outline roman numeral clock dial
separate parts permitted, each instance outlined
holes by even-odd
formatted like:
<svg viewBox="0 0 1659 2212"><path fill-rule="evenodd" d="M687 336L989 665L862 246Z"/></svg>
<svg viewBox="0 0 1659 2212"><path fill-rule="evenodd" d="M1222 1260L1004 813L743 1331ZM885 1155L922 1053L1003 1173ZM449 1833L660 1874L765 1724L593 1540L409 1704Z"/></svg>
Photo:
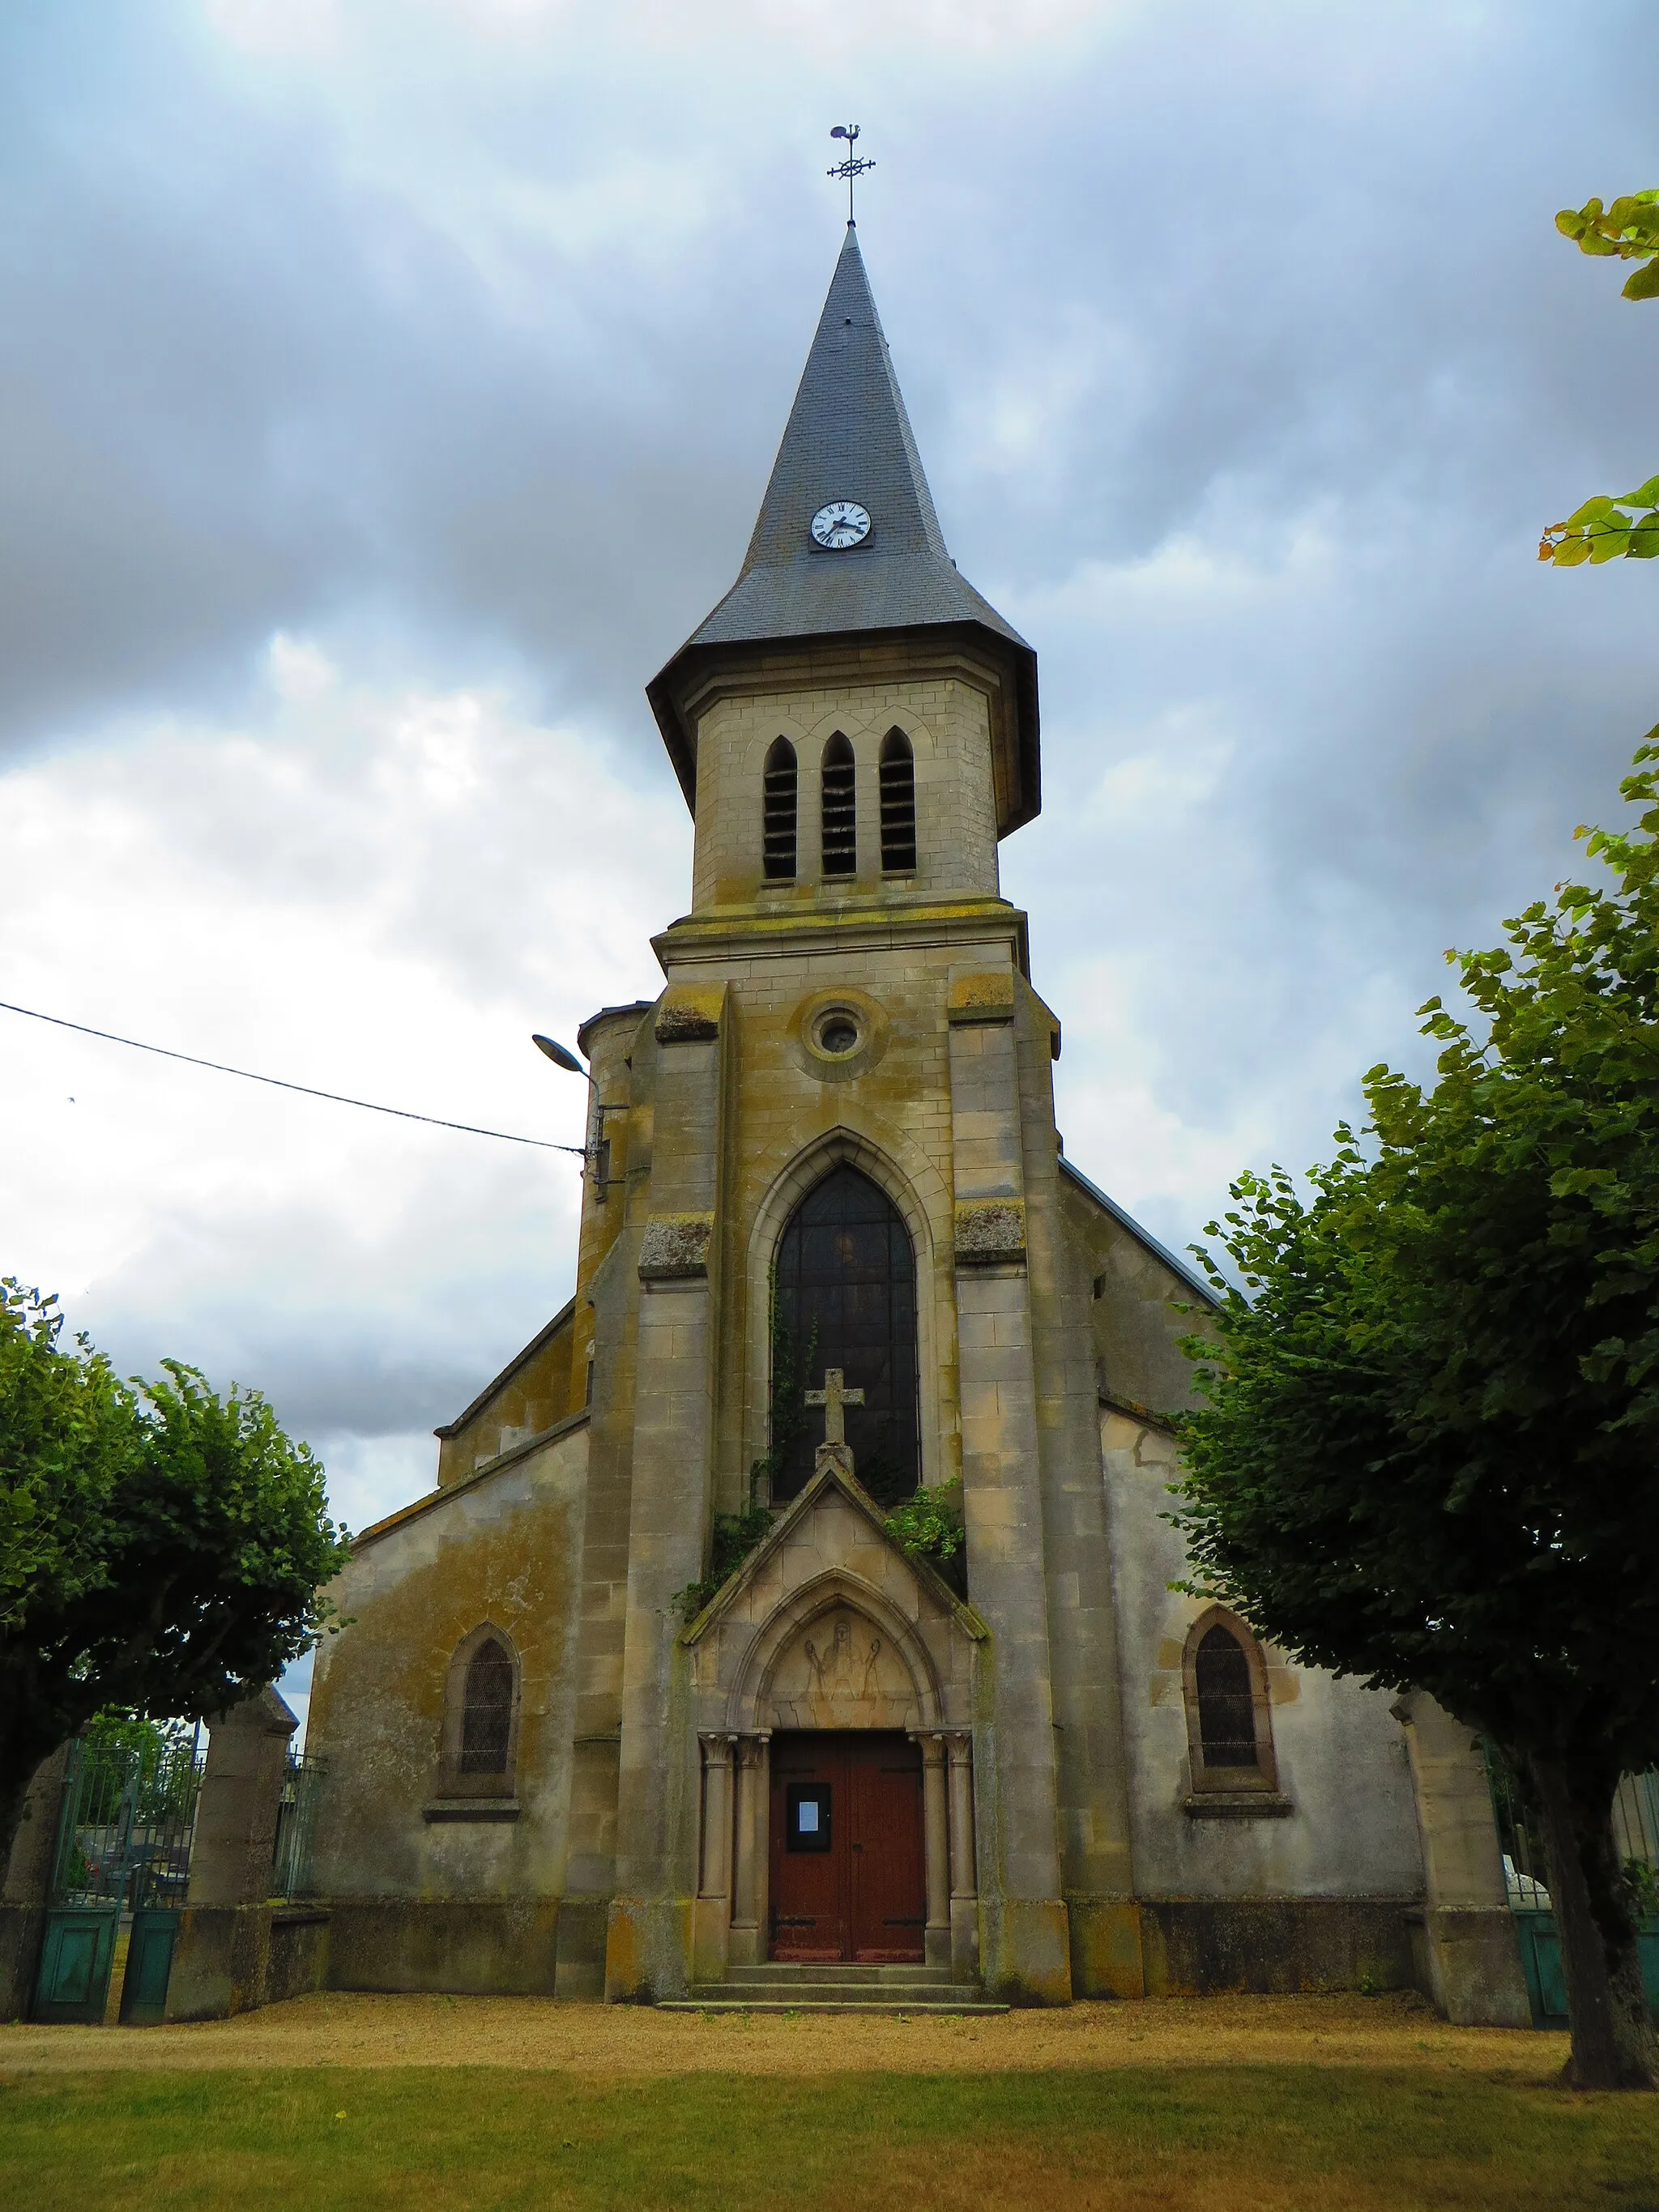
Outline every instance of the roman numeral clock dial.
<svg viewBox="0 0 1659 2212"><path fill-rule="evenodd" d="M868 511L854 501L842 500L829 502L812 516L809 530L815 543L823 549L833 550L848 550L862 543L868 537L872 523Z"/></svg>

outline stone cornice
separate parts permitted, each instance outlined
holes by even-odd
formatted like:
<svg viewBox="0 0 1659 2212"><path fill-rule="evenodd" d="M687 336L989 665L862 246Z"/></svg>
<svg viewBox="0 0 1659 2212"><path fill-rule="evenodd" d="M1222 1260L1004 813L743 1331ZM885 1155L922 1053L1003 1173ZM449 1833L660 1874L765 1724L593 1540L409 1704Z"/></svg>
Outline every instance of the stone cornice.
<svg viewBox="0 0 1659 2212"><path fill-rule="evenodd" d="M1029 973L1027 916L1005 900L965 899L908 903L901 908L872 902L825 909L775 911L750 907L682 917L651 940L665 975L675 965L738 958L793 957L829 949L845 953L877 951L896 946L948 946L1008 942L1022 975Z"/></svg>

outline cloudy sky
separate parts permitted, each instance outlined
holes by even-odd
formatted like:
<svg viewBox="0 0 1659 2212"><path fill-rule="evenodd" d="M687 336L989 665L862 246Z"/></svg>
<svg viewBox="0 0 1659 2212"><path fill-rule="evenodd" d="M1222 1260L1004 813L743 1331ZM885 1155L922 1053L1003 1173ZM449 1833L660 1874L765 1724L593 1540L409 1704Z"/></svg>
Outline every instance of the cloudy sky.
<svg viewBox="0 0 1659 2212"><path fill-rule="evenodd" d="M1412 1009L1443 981L1442 948L1480 941L1564 872L1576 822L1612 814L1620 765L1657 714L1654 572L1636 563L1557 574L1533 558L1540 526L1659 466L1652 396L1659 319L1553 234L1556 208L1659 180L1652 8L1156 0L64 0L0 11L0 999L241 1066L492 1127L580 1142L583 1086L542 1062L526 1036L659 987L647 937L687 902L690 830L641 686L733 578L841 238L828 125L865 126L860 238L952 553L1041 653L1046 811L1004 848L1005 888L1030 911L1035 980L1065 1021L1060 1115L1071 1156L1168 1242L1188 1243L1244 1164L1316 1158L1374 1060L1419 1060ZM356 1527L430 1484L433 1423L452 1415L568 1294L577 1188L571 1160L313 1103L125 1052L0 1013L0 1269L52 1287L127 1369L173 1354L266 1391L328 1462L337 1508Z"/></svg>

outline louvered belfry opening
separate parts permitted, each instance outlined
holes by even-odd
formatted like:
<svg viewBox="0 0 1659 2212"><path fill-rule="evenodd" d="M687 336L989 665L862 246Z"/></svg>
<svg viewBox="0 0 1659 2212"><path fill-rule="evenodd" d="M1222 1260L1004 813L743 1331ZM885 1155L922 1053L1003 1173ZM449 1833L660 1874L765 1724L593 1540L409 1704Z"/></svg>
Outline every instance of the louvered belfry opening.
<svg viewBox="0 0 1659 2212"><path fill-rule="evenodd" d="M881 1503L891 1505L913 1494L921 1476L915 1265L909 1234L896 1206L873 1182L849 1164L836 1167L801 1202L780 1238L775 1265L775 1358L799 1389L823 1389L826 1369L840 1368L847 1387L864 1392L863 1402L846 1409L845 1429L858 1480ZM807 1410L792 1437L772 1486L775 1503L793 1497L811 1477L824 1431L823 1413Z"/></svg>
<svg viewBox="0 0 1659 2212"><path fill-rule="evenodd" d="M855 770L853 748L845 735L838 732L831 737L823 752L822 767L822 872L825 878L854 875L856 868Z"/></svg>
<svg viewBox="0 0 1659 2212"><path fill-rule="evenodd" d="M796 751L787 739L779 736L767 753L763 781L763 872L767 880L793 880L797 872L797 820L798 774Z"/></svg>
<svg viewBox="0 0 1659 2212"><path fill-rule="evenodd" d="M465 1679L459 1765L463 1774L503 1774L507 1768L514 1692L514 1665L501 1643L491 1638L480 1645L468 1664Z"/></svg>
<svg viewBox="0 0 1659 2212"><path fill-rule="evenodd" d="M1200 1739L1206 1767L1256 1768L1259 1764L1255 1732L1253 1686L1249 1660L1236 1636L1218 1624L1202 1638L1194 1658Z"/></svg>
<svg viewBox="0 0 1659 2212"><path fill-rule="evenodd" d="M911 744L903 732L894 727L883 741L879 763L880 813L883 872L914 872L916 863L916 836L914 762Z"/></svg>

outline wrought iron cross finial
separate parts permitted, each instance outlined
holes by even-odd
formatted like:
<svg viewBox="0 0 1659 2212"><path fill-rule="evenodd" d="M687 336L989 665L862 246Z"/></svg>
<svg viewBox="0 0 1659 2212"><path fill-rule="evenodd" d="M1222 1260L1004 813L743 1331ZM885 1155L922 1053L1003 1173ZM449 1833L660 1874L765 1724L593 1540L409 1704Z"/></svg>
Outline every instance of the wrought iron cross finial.
<svg viewBox="0 0 1659 2212"><path fill-rule="evenodd" d="M848 225L854 222L853 198L854 180L876 165L872 160L857 156L854 150L855 143L860 135L860 125L835 125L830 132L831 138L846 142L847 150L846 159L825 173L832 179L842 179L847 182L848 191Z"/></svg>

